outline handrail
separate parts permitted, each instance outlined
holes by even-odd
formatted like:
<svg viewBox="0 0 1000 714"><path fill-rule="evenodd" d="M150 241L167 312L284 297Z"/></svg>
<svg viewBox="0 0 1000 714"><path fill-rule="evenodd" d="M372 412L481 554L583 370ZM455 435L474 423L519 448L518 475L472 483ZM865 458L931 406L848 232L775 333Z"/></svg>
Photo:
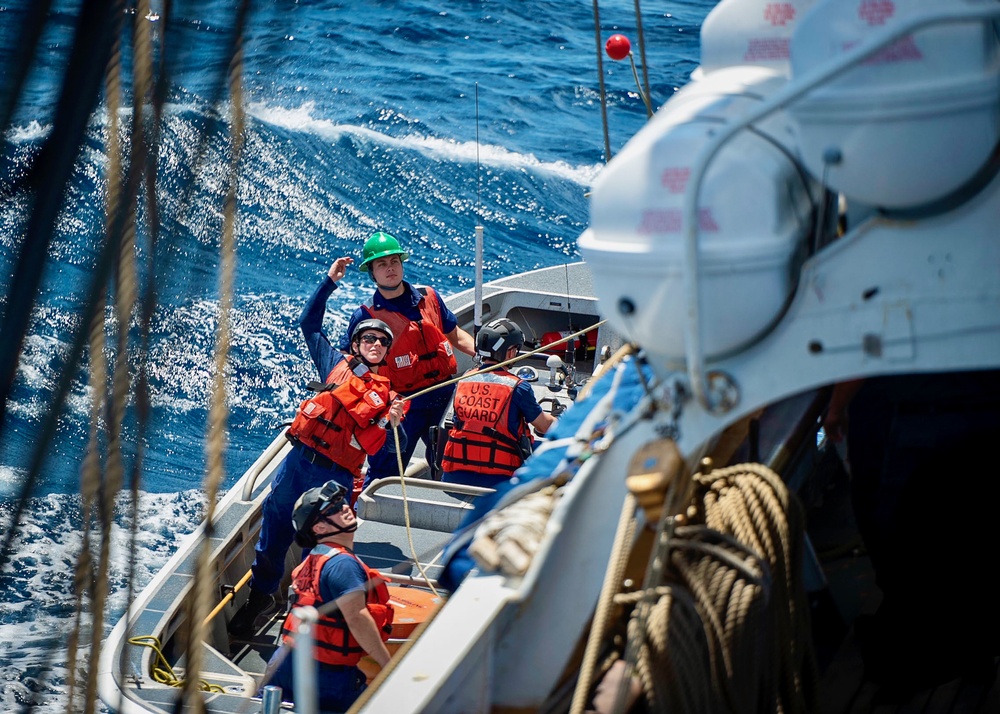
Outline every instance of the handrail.
<svg viewBox="0 0 1000 714"><path fill-rule="evenodd" d="M406 477L406 481L411 487L430 488L436 490L452 492L475 496L493 493L496 489L471 486L466 484L443 482L424 478ZM375 480L364 490L363 495L372 495L386 486L402 484L403 479L398 476L393 476Z"/></svg>
<svg viewBox="0 0 1000 714"><path fill-rule="evenodd" d="M283 433L275 438L272 442L252 466L248 470L243 479L244 482L241 500L246 501L252 500L254 490L257 478L260 474L271 462L278 453L289 443Z"/></svg>
<svg viewBox="0 0 1000 714"><path fill-rule="evenodd" d="M719 127L713 140L702 148L693 166L684 200L685 262L684 282L687 299L687 320L685 324L687 372L693 393L699 404L711 413L721 406L711 403L705 372L699 299L700 291L698 245L698 194L709 164L721 148L738 133L754 123L794 102L807 92L835 77L899 38L929 25L978 20L1000 17L1000 6L994 5L976 7L935 9L900 21L899 25L878 31L866 40L825 64L808 73L799 80L784 86L738 122Z"/></svg>

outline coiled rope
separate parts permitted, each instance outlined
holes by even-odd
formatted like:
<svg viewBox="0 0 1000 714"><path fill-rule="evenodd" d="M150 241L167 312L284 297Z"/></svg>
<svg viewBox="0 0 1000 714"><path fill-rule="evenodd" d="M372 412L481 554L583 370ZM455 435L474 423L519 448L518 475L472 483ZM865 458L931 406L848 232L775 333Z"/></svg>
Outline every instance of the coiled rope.
<svg viewBox="0 0 1000 714"><path fill-rule="evenodd" d="M180 687L184 686L185 681L178 678L162 652L162 646L158 638L151 636L136 636L128 639L128 643L132 645L149 647L154 651L156 662L152 667L151 674L154 680L158 683L173 687ZM213 684L203 680L198 680L198 687L199 691L215 693L225 693L225 689L219 685Z"/></svg>
<svg viewBox="0 0 1000 714"><path fill-rule="evenodd" d="M809 630L806 602L799 571L803 547L804 518L800 504L789 493L778 475L761 464L742 464L695 476L695 496L687 513L666 540L666 566L659 583L639 591L615 595L615 604L633 607L629 615L627 660L641 686L647 709L656 712L754 712L764 710L793 714L815 709L818 672L807 638ZM655 595L648 610L636 606Z"/></svg>

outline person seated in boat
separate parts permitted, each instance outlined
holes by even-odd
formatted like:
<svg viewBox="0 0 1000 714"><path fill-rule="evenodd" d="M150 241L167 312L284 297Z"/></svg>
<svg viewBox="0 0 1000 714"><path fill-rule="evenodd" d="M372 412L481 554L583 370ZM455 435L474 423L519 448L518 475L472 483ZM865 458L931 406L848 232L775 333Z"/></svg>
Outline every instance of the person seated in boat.
<svg viewBox="0 0 1000 714"><path fill-rule="evenodd" d="M407 406L391 389L387 378L378 374L394 336L391 329L379 320L369 319L356 324L351 338L349 355L307 339L314 361L325 377L325 383L316 395L302 402L285 436L295 445L276 471L269 494L264 501L261 531L256 545L248 600L229 622L229 634L239 637L253 633L260 619L274 614L277 608L275 593L284 574L284 560L294 536L291 524L292 509L297 498L307 490L332 479L340 483L348 494L353 493L354 481L360 478L364 457L383 451L393 455L395 441L386 431L398 427ZM351 258L340 258L331 267L329 277L340 276Z"/></svg>
<svg viewBox="0 0 1000 714"><path fill-rule="evenodd" d="M449 405L454 389L453 385L431 388L449 381L457 372L454 350L475 356L475 343L470 334L458 326L456 317L432 287L416 287L404 279L404 263L409 256L392 235L381 231L372 234L364 245L359 270L368 274L377 286L370 300L355 310L340 343L342 347L356 325L366 319L376 318L388 323L396 336L390 348L386 366L382 373L389 377L394 390L407 397L429 390L412 399L408 413L401 429L406 434L407 442L401 449L403 467L407 465L420 439L429 453L433 453L431 430L439 425ZM377 479L400 475L396 456L384 452L369 457L364 486Z"/></svg>
<svg viewBox="0 0 1000 714"><path fill-rule="evenodd" d="M506 369L494 367L517 356L524 341L523 331L517 323L507 318L498 318L484 325L476 336L477 351L482 361L480 366L470 369L456 387L453 402L453 425L448 433L442 455L442 481L491 488L509 479L532 451L533 445L529 424L542 436L557 422L555 417L545 412L539 404L529 383L519 378Z"/></svg>
<svg viewBox="0 0 1000 714"><path fill-rule="evenodd" d="M366 688L366 676L358 665L363 656L368 655L382 668L392 656L386 646L394 616L386 583L379 576L378 571L365 565L353 550L358 521L348 499L348 492L339 482L331 480L322 486L308 490L297 500L290 521L294 525L296 542L310 553L293 572L287 615L281 630L281 644L268 663L264 684L281 686L283 700L295 702L296 692L292 652L300 621L293 608L311 606L319 611L320 616L314 628L315 645L313 652L318 664L316 687L319 710L345 712Z"/></svg>

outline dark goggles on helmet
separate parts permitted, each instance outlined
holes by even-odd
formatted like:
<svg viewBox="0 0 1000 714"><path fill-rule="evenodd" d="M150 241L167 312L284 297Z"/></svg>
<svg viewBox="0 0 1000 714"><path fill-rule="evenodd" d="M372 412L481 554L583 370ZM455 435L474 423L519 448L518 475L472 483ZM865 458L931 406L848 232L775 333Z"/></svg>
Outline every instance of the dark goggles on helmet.
<svg viewBox="0 0 1000 714"><path fill-rule="evenodd" d="M329 482L324 487L316 501L306 521L306 527L310 528L321 520L340 512L347 502L345 489L340 485L334 482Z"/></svg>

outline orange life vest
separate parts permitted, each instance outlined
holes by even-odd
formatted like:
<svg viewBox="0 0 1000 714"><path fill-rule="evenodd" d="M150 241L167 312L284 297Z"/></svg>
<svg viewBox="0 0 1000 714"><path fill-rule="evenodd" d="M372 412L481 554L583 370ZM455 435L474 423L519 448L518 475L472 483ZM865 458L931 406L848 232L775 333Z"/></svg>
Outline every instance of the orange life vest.
<svg viewBox="0 0 1000 714"><path fill-rule="evenodd" d="M443 326L441 322L439 297L431 287L418 288L423 295L418 305L422 319L415 322L396 311L374 308L371 304L362 306L369 315L388 324L394 335L393 341L386 358L386 365L379 371L390 379L393 389L399 392L409 393L441 382L457 373L457 364L451 344L443 332Z"/></svg>
<svg viewBox="0 0 1000 714"><path fill-rule="evenodd" d="M351 555L362 567L368 579L366 591L366 607L374 620L383 642L388 641L392 627L394 610L389 601L388 588L377 570L368 567L349 550L343 546L321 543L315 547L303 562L293 570L289 601L289 612L282 626L282 641L290 645L301 621L294 614L294 608L308 606L318 607L323 604L320 593L320 583L323 566L330 559L339 554ZM328 665L357 665L365 653L351 633L342 614L339 610L329 615L321 615L315 629L315 655L317 660Z"/></svg>
<svg viewBox="0 0 1000 714"><path fill-rule="evenodd" d="M516 387L522 380L502 369L475 375L475 369L466 374L472 374L458 383L454 397L454 426L449 432L443 455L442 466L444 471L466 470L484 474L510 477L523 462L527 446L520 443L527 434L527 425L522 421L516 434L511 433L508 424L510 407Z"/></svg>
<svg viewBox="0 0 1000 714"><path fill-rule="evenodd" d="M355 356L339 361L331 371L323 388L318 394L302 402L287 434L289 438L315 450L357 476L367 454L376 454L387 438L388 410L394 397L387 378L372 372Z"/></svg>

